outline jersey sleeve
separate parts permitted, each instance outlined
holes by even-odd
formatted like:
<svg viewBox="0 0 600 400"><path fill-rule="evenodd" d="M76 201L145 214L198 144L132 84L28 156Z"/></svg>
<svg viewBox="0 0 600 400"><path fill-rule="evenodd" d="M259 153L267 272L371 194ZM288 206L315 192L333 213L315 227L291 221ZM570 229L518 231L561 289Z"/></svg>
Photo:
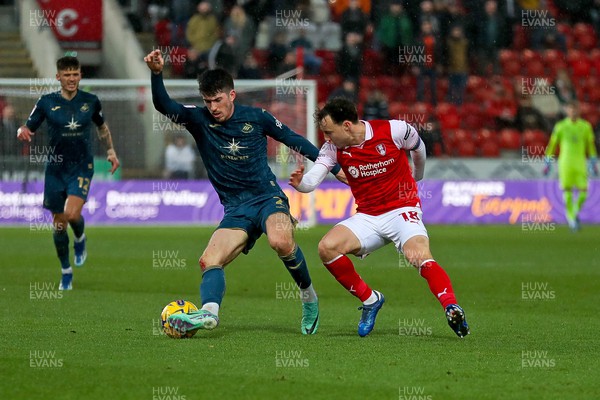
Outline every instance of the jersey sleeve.
<svg viewBox="0 0 600 400"><path fill-rule="evenodd" d="M325 142L321 148L318 156L315 162L317 164L321 164L328 168L327 169L331 171L337 164L337 148L330 142Z"/></svg>
<svg viewBox="0 0 600 400"><path fill-rule="evenodd" d="M103 125L105 121L104 120L101 103L99 99L96 96L95 103L95 110L93 115L92 116L92 120L95 124L95 125L99 127Z"/></svg>
<svg viewBox="0 0 600 400"><path fill-rule="evenodd" d="M45 119L46 117L44 110L43 104L44 100L41 96L36 103L27 120L25 125L33 132L34 132L38 129Z"/></svg>
<svg viewBox="0 0 600 400"><path fill-rule="evenodd" d="M168 94L164 85L162 73L158 74L151 73L151 79L152 97L154 106L157 111L166 116L172 121L179 124L184 124L190 121L192 113L197 107L192 105L183 105L171 99Z"/></svg>
<svg viewBox="0 0 600 400"><path fill-rule="evenodd" d="M418 149L421 143L421 140L417 131L413 126L404 121L400 120L390 120L391 135L394 142L399 149L414 150Z"/></svg>
<svg viewBox="0 0 600 400"><path fill-rule="evenodd" d="M556 151L557 143L559 142L559 138L561 129L560 130L561 124L557 123L554 128L550 137L549 142L546 149L545 155L549 157L555 155Z"/></svg>
<svg viewBox="0 0 600 400"><path fill-rule="evenodd" d="M312 161L315 161L318 155L319 151L314 145L305 138L295 132L264 109L262 111L262 123L266 134L276 140L284 144L291 149L303 155Z"/></svg>
<svg viewBox="0 0 600 400"><path fill-rule="evenodd" d="M595 139L593 131L592 126L590 123L586 123L586 130L587 152L587 156L590 158L597 158L597 152L595 144Z"/></svg>

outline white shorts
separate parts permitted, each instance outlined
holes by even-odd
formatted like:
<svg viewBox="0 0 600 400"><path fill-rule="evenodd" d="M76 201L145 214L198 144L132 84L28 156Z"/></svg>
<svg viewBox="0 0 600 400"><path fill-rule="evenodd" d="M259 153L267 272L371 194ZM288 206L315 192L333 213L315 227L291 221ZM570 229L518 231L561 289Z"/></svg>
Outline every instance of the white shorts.
<svg viewBox="0 0 600 400"><path fill-rule="evenodd" d="M412 237L419 235L428 237L427 231L422 220L422 210L418 207L402 207L377 216L373 216L361 213L357 213L348 219L336 224L344 226L351 230L359 240L361 245L361 250L355 255L362 256L372 252L391 242L395 244L398 252L402 252L403 245Z"/></svg>

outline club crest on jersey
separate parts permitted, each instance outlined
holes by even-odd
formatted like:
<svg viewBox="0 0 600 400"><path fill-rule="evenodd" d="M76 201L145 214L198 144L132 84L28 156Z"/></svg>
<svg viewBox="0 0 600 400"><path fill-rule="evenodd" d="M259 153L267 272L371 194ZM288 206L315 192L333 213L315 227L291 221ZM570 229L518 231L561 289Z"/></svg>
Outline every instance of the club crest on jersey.
<svg viewBox="0 0 600 400"><path fill-rule="evenodd" d="M349 167L348 168L348 172L353 178L357 178L359 175L359 171L356 167L352 166L351 166Z"/></svg>
<svg viewBox="0 0 600 400"><path fill-rule="evenodd" d="M80 111L85 112L89 111L89 105L88 107L87 103L84 103L80 109Z"/></svg>
<svg viewBox="0 0 600 400"><path fill-rule="evenodd" d="M247 123L245 123L243 129L242 127L242 132L244 133L248 133L252 132L254 128L253 127L251 124Z"/></svg>
<svg viewBox="0 0 600 400"><path fill-rule="evenodd" d="M386 149L385 144L378 144L376 147L377 152L382 156L386 155Z"/></svg>

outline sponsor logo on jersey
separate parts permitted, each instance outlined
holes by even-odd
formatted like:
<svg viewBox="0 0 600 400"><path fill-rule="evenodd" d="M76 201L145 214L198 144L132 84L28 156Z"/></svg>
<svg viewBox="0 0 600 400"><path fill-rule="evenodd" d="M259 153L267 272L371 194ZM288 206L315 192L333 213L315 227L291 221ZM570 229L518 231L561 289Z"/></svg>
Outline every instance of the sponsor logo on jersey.
<svg viewBox="0 0 600 400"><path fill-rule="evenodd" d="M353 178L358 178L359 174L360 174L357 168L353 166L349 166L351 167L348 167L348 171Z"/></svg>
<svg viewBox="0 0 600 400"><path fill-rule="evenodd" d="M51 110L51 111L55 111L61 108L61 106L54 106L56 107L52 107Z"/></svg>
<svg viewBox="0 0 600 400"><path fill-rule="evenodd" d="M243 129L242 127L242 132L244 133L248 133L252 132L254 128L253 127L250 123L245 123Z"/></svg>
<svg viewBox="0 0 600 400"><path fill-rule="evenodd" d="M77 123L79 122L73 119L75 118L72 116L71 120L67 125L63 126L70 129L68 130L77 130L77 128L81 127L81 125Z"/></svg>
<svg viewBox="0 0 600 400"><path fill-rule="evenodd" d="M219 124L209 124L209 127L212 128L216 128L222 126Z"/></svg>
<svg viewBox="0 0 600 400"><path fill-rule="evenodd" d="M382 156L386 155L386 149L385 144L378 144L376 147L377 152Z"/></svg>
<svg viewBox="0 0 600 400"><path fill-rule="evenodd" d="M382 161L375 163L370 163L356 166L352 166L348 167L348 171L352 177L356 178L361 177L369 177L378 175L387 172L387 167L394 163L396 159L390 158L390 159Z"/></svg>

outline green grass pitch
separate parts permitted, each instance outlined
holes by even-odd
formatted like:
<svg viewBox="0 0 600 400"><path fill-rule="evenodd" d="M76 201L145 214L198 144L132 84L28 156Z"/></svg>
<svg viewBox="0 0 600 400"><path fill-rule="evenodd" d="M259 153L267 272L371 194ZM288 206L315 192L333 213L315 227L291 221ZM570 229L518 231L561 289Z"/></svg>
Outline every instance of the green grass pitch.
<svg viewBox="0 0 600 400"><path fill-rule="evenodd" d="M436 260L448 271L471 328L471 335L461 341L447 326L441 307L429 291L425 281L389 245L363 260L353 259L362 278L387 296L373 333L364 339L356 334L359 301L347 293L318 261L317 244L328 227L298 231L296 236L305 253L321 305L321 322L318 335L302 336L299 328L300 304L288 274L263 236L249 255L241 256L226 268L227 288L221 311L221 324L215 331L200 331L193 339L177 340L160 335L159 314L165 304L180 297L200 305L198 290L200 276L197 260L213 228L88 228L88 262L75 272L73 292L58 293L59 270L50 232L20 228L0 228L2 240L0 293L2 314L0 372L0 399L220 399L492 399L600 399L599 370L600 227L585 226L579 234L571 234L565 226L546 227L542 230L525 229L519 226L430 226L431 248Z"/></svg>

